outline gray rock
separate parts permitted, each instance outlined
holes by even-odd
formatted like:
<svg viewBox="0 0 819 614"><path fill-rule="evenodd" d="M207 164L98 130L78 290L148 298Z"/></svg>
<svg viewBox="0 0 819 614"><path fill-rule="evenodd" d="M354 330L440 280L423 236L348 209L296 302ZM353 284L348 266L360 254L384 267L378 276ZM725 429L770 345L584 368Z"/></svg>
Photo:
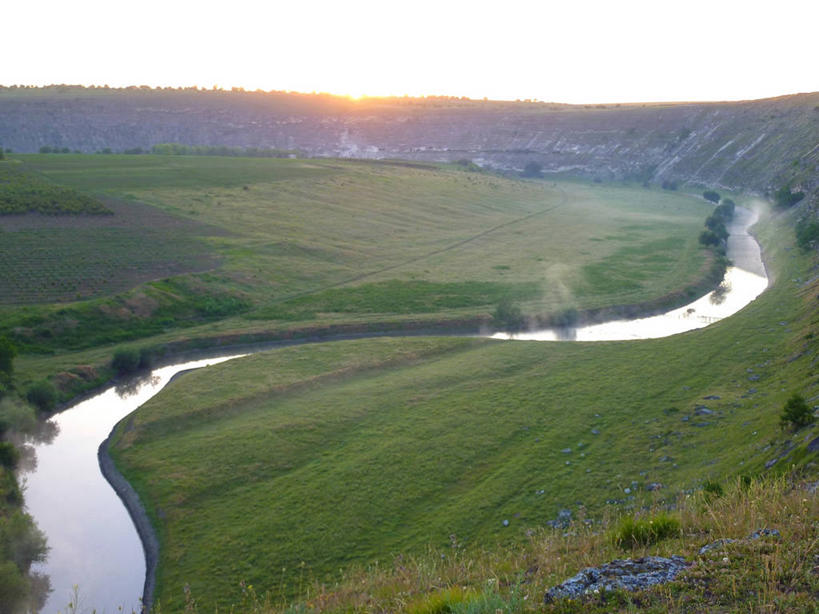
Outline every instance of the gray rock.
<svg viewBox="0 0 819 614"><path fill-rule="evenodd" d="M706 545L700 548L699 553L701 555L705 554L710 551L719 548L724 545L738 542L734 539L727 538L725 539L720 539Z"/></svg>
<svg viewBox="0 0 819 614"><path fill-rule="evenodd" d="M567 509L560 509L556 519L547 521L547 525L553 528L565 529L569 527L571 523L572 518L572 514L571 510Z"/></svg>
<svg viewBox="0 0 819 614"><path fill-rule="evenodd" d="M765 463L765 467L766 469L771 468L774 464L775 466L776 462L780 459L777 458L774 458Z"/></svg>
<svg viewBox="0 0 819 614"><path fill-rule="evenodd" d="M647 490L650 491L655 491L659 490L663 488L663 483L653 482L647 486Z"/></svg>
<svg viewBox="0 0 819 614"><path fill-rule="evenodd" d="M762 537L769 536L781 537L780 532L776 529L761 528L749 535L747 539L752 540L756 540Z"/></svg>
<svg viewBox="0 0 819 614"><path fill-rule="evenodd" d="M599 429L595 428L591 430L591 433L594 435L599 435L600 433Z"/></svg>
<svg viewBox="0 0 819 614"><path fill-rule="evenodd" d="M810 452L819 452L819 437L818 437L814 439L808 444L807 449Z"/></svg>
<svg viewBox="0 0 819 614"><path fill-rule="evenodd" d="M757 381L760 379L760 375L756 374L755 374L748 376L748 380L751 381Z"/></svg>
<svg viewBox="0 0 819 614"><path fill-rule="evenodd" d="M698 427L705 427L709 426L713 424L712 422L700 422L696 423L693 423L693 426Z"/></svg>
<svg viewBox="0 0 819 614"><path fill-rule="evenodd" d="M544 599L546 603L565 598L576 598L583 595L619 589L629 591L643 590L651 586L671 581L689 565L683 557L674 555L670 558L652 556L635 559L614 560L599 567L586 568L564 582L547 590Z"/></svg>
<svg viewBox="0 0 819 614"><path fill-rule="evenodd" d="M696 414L694 415L713 415L714 411L703 405L698 405L695 409L694 413Z"/></svg>
<svg viewBox="0 0 819 614"><path fill-rule="evenodd" d="M722 398L718 395L709 395L702 398L705 400L719 400Z"/></svg>
<svg viewBox="0 0 819 614"><path fill-rule="evenodd" d="M502 524L504 527L508 527L509 525L510 524L508 519L504 519L502 522Z"/></svg>
<svg viewBox="0 0 819 614"><path fill-rule="evenodd" d="M561 450L561 452L565 454L568 454L572 452L572 449L570 448L566 448Z"/></svg>

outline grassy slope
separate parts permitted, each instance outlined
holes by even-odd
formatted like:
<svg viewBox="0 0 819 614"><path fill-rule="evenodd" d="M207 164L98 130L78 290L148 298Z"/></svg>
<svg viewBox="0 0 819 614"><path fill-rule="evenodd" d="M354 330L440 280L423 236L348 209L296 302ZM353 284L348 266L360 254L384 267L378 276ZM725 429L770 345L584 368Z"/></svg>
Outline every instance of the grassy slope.
<svg viewBox="0 0 819 614"><path fill-rule="evenodd" d="M261 299L275 300L366 276L366 281L422 279L438 282L473 280L496 282L534 282L546 287L560 284L580 297L581 307L645 300L672 291L694 278L702 262L695 240L708 206L681 195L620 187L511 181L475 173L334 161L274 160L187 157L127 156L31 156L29 164L61 183L97 192L130 196L233 232L216 247L227 256L226 277ZM627 278L630 284L619 284L613 297L611 287L590 289L605 262L608 271ZM544 304L563 306L565 295L544 297ZM583 277L586 266L592 267L591 280Z"/></svg>
<svg viewBox="0 0 819 614"><path fill-rule="evenodd" d="M767 225L763 236L777 282L764 296L731 319L706 329L672 338L635 343L561 344L439 339L358 341L281 350L187 375L144 407L121 433L115 457L153 512L163 544L158 597L171 610L180 607L183 583L189 583L202 604L229 603L239 598L238 581L247 580L263 591L283 583L293 587L303 565L320 580L333 579L341 566L448 543L450 534L469 544L523 539L527 528L541 526L562 507L599 516L611 504L626 510L648 499L674 498L680 489L696 487L703 479L758 473L785 445L777 420L784 399L795 390L814 396L816 340L805 335L815 327L814 286L806 288L791 280L810 278L811 259L786 250L791 232L781 222ZM692 414L698 403L705 403L717 414L705 417ZM652 481L666 486L651 496L643 488ZM719 401L702 401L705 395L721 396ZM374 362L364 370L347 366ZM798 449L789 458L805 460Z"/></svg>
<svg viewBox="0 0 819 614"><path fill-rule="evenodd" d="M0 307L0 333L10 334L25 351L17 363L22 384L63 371L60 381L77 380L66 371L79 365L93 365L102 379L112 344L138 340L140 346L241 334L274 334L338 324L396 326L408 323L486 318L503 295L518 299L528 313L550 313L570 307L591 308L656 300L702 278L709 262L696 240L709 207L701 200L661 191L574 182L524 182L456 170L329 160L287 160L161 156L30 155L17 157L24 166L56 182L120 201L110 224L127 214L129 238L144 224L146 237L174 231L192 242L177 249L177 262L200 258L202 245L223 264L216 270L155 281L111 297L65 304ZM69 279L101 280L96 289L110 287L110 277L93 258L74 263L73 252L60 252L66 241L43 241L41 247L52 252L41 268L33 258L26 288ZM105 263L122 262L117 243L95 228L77 229L75 219L66 227L47 230L100 238L90 246ZM154 262L140 262L132 278L164 275ZM4 232L5 250L27 237L19 230ZM74 265L70 275L55 272ZM154 206L137 205L134 198ZM24 233L41 232L27 226Z"/></svg>

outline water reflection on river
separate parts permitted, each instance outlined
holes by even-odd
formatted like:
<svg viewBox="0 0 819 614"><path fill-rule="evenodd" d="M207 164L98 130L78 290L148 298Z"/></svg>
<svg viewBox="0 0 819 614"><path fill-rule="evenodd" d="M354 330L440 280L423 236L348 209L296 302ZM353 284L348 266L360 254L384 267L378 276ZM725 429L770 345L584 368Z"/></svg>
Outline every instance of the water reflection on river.
<svg viewBox="0 0 819 614"><path fill-rule="evenodd" d="M664 337L700 328L734 314L758 297L767 287L768 283L759 246L747 230L756 222L757 214L743 208L737 208L734 219L729 226L730 235L728 243L727 254L734 265L727 269L723 282L716 290L687 305L659 315L628 320L619 320L570 328L547 329L513 334L497 333L492 338L505 339L549 341L598 341L647 339Z"/></svg>
<svg viewBox="0 0 819 614"><path fill-rule="evenodd" d="M50 577L52 591L41 611L48 614L66 611L75 584L79 586L79 611L95 609L99 612L139 611L145 576L145 562L142 544L126 510L100 471L97 456L98 447L118 422L158 392L179 371L215 364L236 356L228 356L214 359L193 361L155 370L151 375L107 390L74 406L69 410L56 415L45 424L51 436L31 443L33 454L27 453L21 476L25 484L26 508L46 535L50 549L46 563L35 565L34 572Z"/></svg>

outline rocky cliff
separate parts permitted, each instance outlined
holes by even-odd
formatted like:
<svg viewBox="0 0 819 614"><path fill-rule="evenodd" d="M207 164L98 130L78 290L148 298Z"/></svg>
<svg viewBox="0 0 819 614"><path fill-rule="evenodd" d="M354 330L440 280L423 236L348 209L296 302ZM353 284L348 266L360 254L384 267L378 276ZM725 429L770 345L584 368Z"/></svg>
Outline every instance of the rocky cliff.
<svg viewBox="0 0 819 614"><path fill-rule="evenodd" d="M746 102L604 105L563 105L543 103L478 101L437 98L408 98L351 100L325 95L231 91L80 88L67 85L44 88L0 88L0 144L17 152L37 152L42 145L91 152L107 148L117 151L171 142L193 145L220 145L301 150L305 155L377 158L403 158L432 161L468 159L496 169L521 170L527 162L538 162L548 174L562 172L600 179L627 179L660 183L674 181L706 186L752 190L767 194L786 184L815 195L819 187L819 92Z"/></svg>

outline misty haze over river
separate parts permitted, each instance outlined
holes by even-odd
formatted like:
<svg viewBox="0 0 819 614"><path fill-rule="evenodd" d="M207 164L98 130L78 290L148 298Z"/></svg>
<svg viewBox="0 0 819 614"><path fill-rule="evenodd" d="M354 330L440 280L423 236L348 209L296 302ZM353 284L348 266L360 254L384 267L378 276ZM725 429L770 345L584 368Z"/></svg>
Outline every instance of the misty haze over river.
<svg viewBox="0 0 819 614"><path fill-rule="evenodd" d="M47 561L34 569L50 577L52 591L42 612L49 614L66 611L74 585L79 585L79 611L94 608L99 612L140 610L146 567L143 546L128 512L100 471L97 449L118 422L156 394L180 371L211 365L244 355L237 350L234 354L178 363L160 368L128 385L112 387L57 414L50 420L60 432L51 441L31 444L37 457L32 466L21 471L25 486L26 508L46 535L50 549ZM729 226L728 255L733 262L719 291L713 292L688 305L657 316L585 326L567 331L548 330L517 334L512 338L520 340L567 340L588 341L641 339L667 336L702 327L737 312L764 291L768 283L758 244L748 232L758 215L738 206L733 221ZM496 338L511 338L506 334L497 334Z"/></svg>

